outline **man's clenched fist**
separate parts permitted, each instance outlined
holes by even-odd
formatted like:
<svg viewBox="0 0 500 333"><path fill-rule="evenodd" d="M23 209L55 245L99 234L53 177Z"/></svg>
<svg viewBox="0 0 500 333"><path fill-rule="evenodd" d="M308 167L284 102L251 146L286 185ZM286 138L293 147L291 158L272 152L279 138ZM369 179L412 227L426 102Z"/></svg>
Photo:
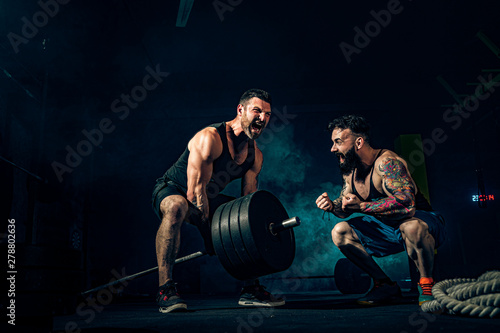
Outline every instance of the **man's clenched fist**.
<svg viewBox="0 0 500 333"><path fill-rule="evenodd" d="M317 207L325 211L330 212L333 210L333 203L328 196L327 192L324 192L323 194L318 197L316 201Z"/></svg>

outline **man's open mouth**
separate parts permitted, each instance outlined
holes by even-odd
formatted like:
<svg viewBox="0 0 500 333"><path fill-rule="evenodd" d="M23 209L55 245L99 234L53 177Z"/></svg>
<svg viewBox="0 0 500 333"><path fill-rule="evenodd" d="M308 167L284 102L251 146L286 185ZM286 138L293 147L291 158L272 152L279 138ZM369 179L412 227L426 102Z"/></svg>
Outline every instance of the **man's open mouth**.
<svg viewBox="0 0 500 333"><path fill-rule="evenodd" d="M340 162L340 163L344 163L345 159L345 156L343 155L344 154L338 153L336 155Z"/></svg>
<svg viewBox="0 0 500 333"><path fill-rule="evenodd" d="M259 132L263 129L264 125L265 124L259 123L252 123L251 127L253 131Z"/></svg>

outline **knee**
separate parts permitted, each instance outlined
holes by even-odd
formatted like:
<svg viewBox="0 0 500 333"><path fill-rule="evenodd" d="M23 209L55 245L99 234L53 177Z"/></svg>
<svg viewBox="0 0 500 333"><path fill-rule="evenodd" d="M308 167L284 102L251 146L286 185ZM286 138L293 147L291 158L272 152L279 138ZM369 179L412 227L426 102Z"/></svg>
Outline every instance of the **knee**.
<svg viewBox="0 0 500 333"><path fill-rule="evenodd" d="M340 247L347 244L348 234L349 236L352 232L352 228L347 222L343 221L336 224L331 233L333 243L338 247Z"/></svg>
<svg viewBox="0 0 500 333"><path fill-rule="evenodd" d="M162 223L166 223L173 226L180 226L184 219L188 211L188 205L185 199L181 197L177 198L178 197L167 197L161 202L160 207L163 216Z"/></svg>
<svg viewBox="0 0 500 333"><path fill-rule="evenodd" d="M405 222L400 225L400 229L402 234L404 238L412 242L418 242L428 235L428 227L426 223L418 219L411 219Z"/></svg>

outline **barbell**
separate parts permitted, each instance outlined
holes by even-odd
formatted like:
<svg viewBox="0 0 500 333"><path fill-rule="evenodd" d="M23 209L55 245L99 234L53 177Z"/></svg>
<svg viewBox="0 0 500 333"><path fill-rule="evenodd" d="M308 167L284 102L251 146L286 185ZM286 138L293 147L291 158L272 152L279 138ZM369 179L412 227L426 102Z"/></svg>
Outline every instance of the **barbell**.
<svg viewBox="0 0 500 333"><path fill-rule="evenodd" d="M329 279L333 279L338 290L343 294L363 294L368 291L372 283L372 278L348 259L346 258L340 258L337 262L334 268L334 275L319 275L307 276L271 277L270 280L284 280L282 281L294 280Z"/></svg>
<svg viewBox="0 0 500 333"><path fill-rule="evenodd" d="M219 260L228 273L237 279L242 280L254 278L286 270L290 267L295 256L295 243L293 227L300 225L300 221L297 217L289 218L285 209L278 199L268 191L258 191L249 195L242 197L220 206L215 212L212 221L211 235L215 252Z"/></svg>
<svg viewBox="0 0 500 333"><path fill-rule="evenodd" d="M283 271L290 267L295 256L295 241L293 228L301 224L298 217L290 218L282 204L271 192L260 190L253 193L220 205L215 211L211 220L210 235L214 251L225 270L232 276L240 280L245 280ZM119 279L81 293L82 297L89 294L116 284L154 272L159 268L157 266ZM207 251L200 251L175 260L176 264L206 255Z"/></svg>

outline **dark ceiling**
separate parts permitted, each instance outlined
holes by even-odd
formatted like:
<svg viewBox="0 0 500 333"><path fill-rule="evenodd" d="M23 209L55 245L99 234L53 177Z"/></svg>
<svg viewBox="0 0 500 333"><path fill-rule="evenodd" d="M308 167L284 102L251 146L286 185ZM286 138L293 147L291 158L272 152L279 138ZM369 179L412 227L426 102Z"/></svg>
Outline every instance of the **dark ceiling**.
<svg viewBox="0 0 500 333"><path fill-rule="evenodd" d="M85 99L98 99L100 112L108 112L107 101L134 85L143 77L145 66L158 64L172 75L162 88L161 105L163 114L175 113L179 110L217 108L235 101L242 91L251 86L258 86L272 91L278 105L347 104L376 106L394 110L406 108L439 109L441 104L451 104L450 95L435 77L442 76L458 93L468 94L470 89L466 84L472 81L485 69L495 67L500 60L476 35L481 31L500 46L498 1L402 1L389 19L385 27L375 30L367 46L352 54L350 64L346 60L339 45L342 41L354 46L355 26L364 29L374 18L370 11L379 13L399 1L357 1L349 2L315 1L230 1L234 7L223 1L195 1L185 28L175 27L180 1L74 1L59 5L58 11L27 44L20 44L17 54L7 38L9 31L22 37L23 16L33 22L33 15L42 9L35 1L5 1L2 12L2 66L21 84L41 101L41 87L37 85L47 67L48 75L48 100L51 106L66 108ZM2 86L10 91L21 89L19 85L2 77ZM214 6L222 3L228 6L220 17Z"/></svg>
<svg viewBox="0 0 500 333"><path fill-rule="evenodd" d="M276 110L287 110L296 116L291 125L273 140L287 156L286 162L268 154L261 183L291 197L299 192L305 197L288 203L293 215L300 207L312 225L319 214L314 203L322 184L339 185L338 169L329 151L330 138L318 135L330 119L345 112L361 113L373 123L377 147L391 147L399 134L418 133L430 141L433 130L442 128L449 139L427 156L428 178L434 205L450 216L451 230L468 230L450 241L450 247L463 241L473 251L481 251L486 245L498 252L498 226L491 217L499 214L490 210L486 219L477 222L478 208L469 198L477 192L478 182L475 171L481 161L488 193L497 193L500 133L499 114L500 83L492 84L476 111L469 113L446 113L452 104L474 94L480 75L486 80L497 77L500 66L500 3L496 1L429 1L417 0L341 1L195 0L185 27L176 27L179 5L190 1L74 0L7 0L0 3L0 154L56 184L57 197L72 202L64 206L77 218L67 218L54 208L46 219L48 234L55 234L50 224L56 215L62 220L56 228L69 221L78 225L83 218L89 226L96 266L102 265L105 277L109 265L101 256L100 248L108 246L107 253L132 253L120 264L144 267L142 257L154 262L153 241L157 222L149 203L153 182L175 161L193 132L212 122L232 119L241 92L256 86L272 93ZM82 130L96 129L102 120L110 118L117 127L70 173L64 174L64 182L57 182L51 162L65 162L68 147L75 149L85 139ZM149 67L169 73L123 121L113 111L112 103L142 84ZM27 212L26 179L8 165L0 164L9 185L6 191L14 194L13 212ZM359 47L347 62L340 45L357 43ZM370 41L356 36L358 29L365 31L369 26ZM471 233L469 223L480 223L484 226ZM491 241L484 240L484 229L497 230L490 234ZM374 15L385 21L385 27L376 25ZM85 216L78 215L78 204L86 210ZM114 241L129 245L127 249L115 246ZM45 16L41 4L53 14ZM29 28L36 20L39 27ZM131 254L142 251L144 256ZM479 238L484 244L474 244Z"/></svg>

